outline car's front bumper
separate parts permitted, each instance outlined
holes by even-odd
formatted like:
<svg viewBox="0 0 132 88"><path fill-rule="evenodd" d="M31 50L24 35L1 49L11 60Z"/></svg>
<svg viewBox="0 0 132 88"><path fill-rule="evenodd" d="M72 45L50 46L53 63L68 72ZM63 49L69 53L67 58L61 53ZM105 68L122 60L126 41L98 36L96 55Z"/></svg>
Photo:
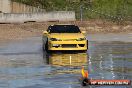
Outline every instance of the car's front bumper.
<svg viewBox="0 0 132 88"><path fill-rule="evenodd" d="M83 40L85 41L49 41L48 44L48 50L87 50L88 43L87 40Z"/></svg>

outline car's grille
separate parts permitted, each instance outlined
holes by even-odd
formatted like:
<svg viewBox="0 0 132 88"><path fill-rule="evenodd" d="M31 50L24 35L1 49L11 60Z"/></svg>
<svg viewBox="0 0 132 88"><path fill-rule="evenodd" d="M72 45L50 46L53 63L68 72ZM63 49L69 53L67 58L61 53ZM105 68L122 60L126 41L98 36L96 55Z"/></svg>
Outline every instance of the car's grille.
<svg viewBox="0 0 132 88"><path fill-rule="evenodd" d="M76 39L63 39L63 41L76 41Z"/></svg>
<svg viewBox="0 0 132 88"><path fill-rule="evenodd" d="M76 48L78 46L75 44L62 44L62 48Z"/></svg>

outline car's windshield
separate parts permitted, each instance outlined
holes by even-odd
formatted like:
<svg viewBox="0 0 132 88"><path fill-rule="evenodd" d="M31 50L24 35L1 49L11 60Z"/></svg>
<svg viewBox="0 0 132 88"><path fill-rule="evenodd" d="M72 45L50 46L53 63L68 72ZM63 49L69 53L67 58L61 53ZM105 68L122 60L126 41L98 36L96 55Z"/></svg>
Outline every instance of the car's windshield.
<svg viewBox="0 0 132 88"><path fill-rule="evenodd" d="M80 33L80 30L78 26L72 25L55 25L53 26L49 26L48 30L46 30L50 33Z"/></svg>

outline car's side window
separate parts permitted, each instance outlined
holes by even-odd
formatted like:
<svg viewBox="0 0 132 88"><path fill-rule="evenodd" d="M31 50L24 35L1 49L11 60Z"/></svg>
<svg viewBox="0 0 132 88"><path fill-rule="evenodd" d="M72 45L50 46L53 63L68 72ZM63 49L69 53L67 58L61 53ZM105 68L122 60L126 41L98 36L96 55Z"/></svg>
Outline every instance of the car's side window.
<svg viewBox="0 0 132 88"><path fill-rule="evenodd" d="M51 27L50 25L47 30L48 33L50 33Z"/></svg>

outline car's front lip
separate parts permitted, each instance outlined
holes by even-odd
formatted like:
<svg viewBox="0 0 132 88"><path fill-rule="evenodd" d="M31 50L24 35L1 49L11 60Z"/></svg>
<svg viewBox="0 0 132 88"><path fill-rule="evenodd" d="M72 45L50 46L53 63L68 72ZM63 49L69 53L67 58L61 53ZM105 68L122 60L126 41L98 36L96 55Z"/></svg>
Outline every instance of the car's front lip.
<svg viewBox="0 0 132 88"><path fill-rule="evenodd" d="M84 41L49 41L49 50L87 50L87 40L82 40ZM82 45L82 46L81 47L81 45Z"/></svg>
<svg viewBox="0 0 132 88"><path fill-rule="evenodd" d="M87 38L83 38L71 39L66 39L54 38L49 38L50 41L85 41L86 39ZM57 40L52 40L52 39L56 39ZM84 39L82 40L79 39Z"/></svg>

